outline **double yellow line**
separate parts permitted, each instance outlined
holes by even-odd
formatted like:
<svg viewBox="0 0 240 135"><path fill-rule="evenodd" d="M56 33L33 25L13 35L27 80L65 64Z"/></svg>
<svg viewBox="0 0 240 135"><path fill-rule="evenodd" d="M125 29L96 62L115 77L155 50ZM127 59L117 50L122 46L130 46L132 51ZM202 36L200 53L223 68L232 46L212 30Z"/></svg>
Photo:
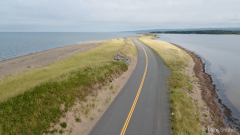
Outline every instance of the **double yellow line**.
<svg viewBox="0 0 240 135"><path fill-rule="evenodd" d="M135 107L139 96L142 88L142 86L144 82L147 70L148 64L148 59L147 54L145 50L141 45L136 42L134 42L141 46L144 52L145 52L146 60L146 65L144 74L139 88L136 96L130 111L125 123L122 130L120 135L124 135L127 128L128 124L130 120Z"/></svg>

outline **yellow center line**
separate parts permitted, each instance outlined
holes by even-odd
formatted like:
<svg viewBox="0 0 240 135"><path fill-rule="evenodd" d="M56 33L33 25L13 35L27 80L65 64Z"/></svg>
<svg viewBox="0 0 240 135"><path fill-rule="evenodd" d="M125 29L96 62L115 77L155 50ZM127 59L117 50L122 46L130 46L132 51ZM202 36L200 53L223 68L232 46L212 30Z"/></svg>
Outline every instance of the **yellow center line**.
<svg viewBox="0 0 240 135"><path fill-rule="evenodd" d="M141 45L136 42L134 42L141 46L145 53L146 59L146 65L145 70L141 83L138 91L132 106L128 116L122 130L120 135L124 135L127 128L128 124L130 120L135 107L139 96L142 88L142 84L143 85L147 70L148 64L148 59L147 54L145 50Z"/></svg>

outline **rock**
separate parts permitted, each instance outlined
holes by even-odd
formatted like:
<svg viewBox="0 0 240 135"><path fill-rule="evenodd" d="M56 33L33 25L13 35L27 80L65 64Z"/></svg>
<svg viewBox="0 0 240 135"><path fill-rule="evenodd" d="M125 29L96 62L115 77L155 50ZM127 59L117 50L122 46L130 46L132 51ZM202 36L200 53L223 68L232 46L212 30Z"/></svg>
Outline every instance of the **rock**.
<svg viewBox="0 0 240 135"><path fill-rule="evenodd" d="M130 60L132 59L126 58L120 55L120 52L118 52L118 53L115 57L114 55L114 60L115 60L119 61L120 60L126 63L126 65L130 65L128 64L133 62Z"/></svg>

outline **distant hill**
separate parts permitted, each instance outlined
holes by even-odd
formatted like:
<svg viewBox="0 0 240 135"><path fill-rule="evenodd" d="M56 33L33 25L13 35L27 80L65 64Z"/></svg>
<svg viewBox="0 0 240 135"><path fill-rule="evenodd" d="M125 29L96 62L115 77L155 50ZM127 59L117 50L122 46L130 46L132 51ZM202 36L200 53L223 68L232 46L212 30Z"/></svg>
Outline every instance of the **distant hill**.
<svg viewBox="0 0 240 135"><path fill-rule="evenodd" d="M142 30L128 31L123 31L125 32L129 32L144 33L151 32L166 31L198 31L213 30L223 30L236 31L240 31L240 28L191 28L187 29L188 28L184 29L152 29Z"/></svg>
<svg viewBox="0 0 240 135"><path fill-rule="evenodd" d="M240 31L236 30L195 30L191 31L153 31L148 33L159 33L174 34L231 34L240 35Z"/></svg>
<svg viewBox="0 0 240 135"><path fill-rule="evenodd" d="M128 31L123 31L126 32L131 32L142 33L146 33L154 31L172 31L174 29L150 29L148 30L142 30Z"/></svg>

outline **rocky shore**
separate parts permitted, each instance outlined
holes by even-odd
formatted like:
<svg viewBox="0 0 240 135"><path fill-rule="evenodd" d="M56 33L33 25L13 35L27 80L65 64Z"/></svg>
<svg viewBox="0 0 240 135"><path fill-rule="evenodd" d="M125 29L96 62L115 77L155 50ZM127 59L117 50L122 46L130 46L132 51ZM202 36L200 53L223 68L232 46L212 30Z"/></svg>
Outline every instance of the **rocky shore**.
<svg viewBox="0 0 240 135"><path fill-rule="evenodd" d="M239 134L240 130L239 125L236 125L236 130L238 130L238 132L230 128L234 128L232 127L227 127L224 122L224 117L221 110L222 109L218 103L216 101L217 97L215 85L213 83L211 75L207 74L205 71L205 63L203 63L202 58L198 56L192 52L187 50L187 49L181 47L181 46L174 44L172 44L184 51L189 55L190 55L193 60L195 64L193 68L193 70L200 83L200 87L202 100L203 100L209 109L209 111L211 114L211 120L214 125L210 129L216 130L220 132L212 131L212 133L217 134L226 135ZM222 132L220 131L224 129L229 129L229 132ZM225 113L225 116L230 118L231 116L231 114L226 115ZM205 129L209 129L209 127L204 127ZM231 133L230 131L231 129Z"/></svg>

